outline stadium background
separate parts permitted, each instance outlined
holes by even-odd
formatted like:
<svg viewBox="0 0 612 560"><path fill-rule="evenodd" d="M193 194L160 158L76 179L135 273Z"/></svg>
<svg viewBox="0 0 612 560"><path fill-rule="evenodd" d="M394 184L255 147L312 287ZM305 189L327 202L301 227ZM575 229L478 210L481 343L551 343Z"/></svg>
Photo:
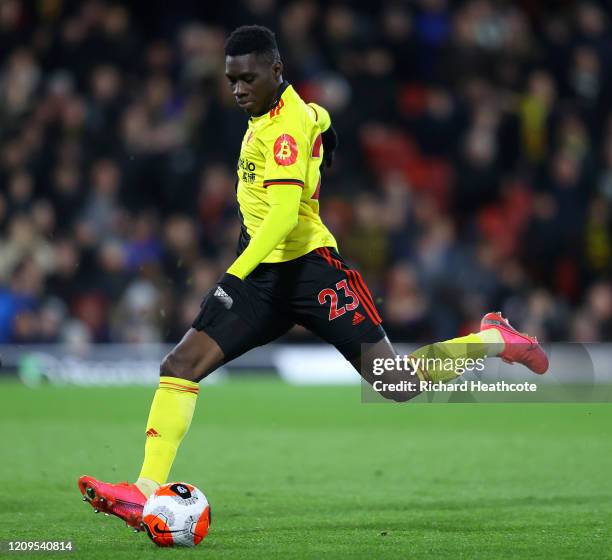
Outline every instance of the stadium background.
<svg viewBox="0 0 612 560"><path fill-rule="evenodd" d="M245 22L263 23L276 30L288 78L307 100L315 100L330 109L341 142L334 168L323 175L322 216L337 237L342 253L365 274L392 339L417 342L448 338L474 330L483 311L500 308L519 327L545 340L610 341L612 325L611 243L612 157L610 9L604 3L448 1L333 2L256 0L216 3L189 1L135 3L2 0L0 12L0 342L176 342L189 325L203 295L234 258L238 230L233 169L247 118L236 108L223 74L223 40L230 29ZM295 330L289 340L311 340L306 333Z"/></svg>
<svg viewBox="0 0 612 560"><path fill-rule="evenodd" d="M547 341L605 342L597 345L555 345L552 371L541 378L556 403L488 403L473 395L405 406L362 404L355 374L334 348L318 345L304 331L295 330L281 343L248 353L228 375L218 371L204 383L190 431L182 445L171 475L203 488L214 510L212 530L200 549L168 552L212 558L449 558L608 558L612 539L611 368L612 290L610 286L612 173L611 8L605 2L514 2L429 0L362 2L246 0L149 2L0 0L0 439L0 554L9 540L72 540L76 553L53 553L56 558L160 558L146 536L132 534L116 519L95 517L76 489L76 478L85 473L110 481L134 480L141 465L144 426L162 356L192 322L201 298L234 258L238 230L233 173L246 118L236 107L223 77L223 40L230 29L244 23L264 23L276 30L289 79L307 99L328 107L341 139L334 169L325 172L321 192L322 213L346 257L365 274L393 340L418 344L475 330L482 312L500 308L515 325ZM489 360L486 371L495 379L537 379L526 370Z"/></svg>

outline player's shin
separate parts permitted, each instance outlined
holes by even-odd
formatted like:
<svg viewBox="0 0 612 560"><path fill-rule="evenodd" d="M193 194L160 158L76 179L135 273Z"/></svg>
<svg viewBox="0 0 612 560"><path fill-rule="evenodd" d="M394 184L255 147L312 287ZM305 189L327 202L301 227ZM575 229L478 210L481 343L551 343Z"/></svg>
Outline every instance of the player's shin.
<svg viewBox="0 0 612 560"><path fill-rule="evenodd" d="M421 347L411 354L416 373L421 380L436 382L446 382L454 379L464 373L467 359L475 360L497 355L503 348L503 340L498 333L491 334L488 330L477 333L440 342Z"/></svg>
<svg viewBox="0 0 612 560"><path fill-rule="evenodd" d="M146 441L144 462L136 485L147 496L151 494L157 486L166 482L178 448L191 423L199 389L198 384L188 380L172 377L162 376L152 403L146 429Z"/></svg>

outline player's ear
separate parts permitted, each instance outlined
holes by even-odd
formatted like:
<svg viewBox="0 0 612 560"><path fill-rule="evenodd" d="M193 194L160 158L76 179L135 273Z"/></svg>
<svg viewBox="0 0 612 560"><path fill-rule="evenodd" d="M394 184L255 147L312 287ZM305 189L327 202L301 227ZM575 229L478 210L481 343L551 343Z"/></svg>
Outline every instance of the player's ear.
<svg viewBox="0 0 612 560"><path fill-rule="evenodd" d="M282 75L283 71L283 64L281 60L277 60L273 63L272 68L273 76L276 82Z"/></svg>

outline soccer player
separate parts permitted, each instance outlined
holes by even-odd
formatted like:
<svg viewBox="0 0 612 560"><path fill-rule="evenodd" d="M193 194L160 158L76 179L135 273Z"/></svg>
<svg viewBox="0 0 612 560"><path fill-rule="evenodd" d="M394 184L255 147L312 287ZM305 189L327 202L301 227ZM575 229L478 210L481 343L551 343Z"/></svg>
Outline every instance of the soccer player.
<svg viewBox="0 0 612 560"><path fill-rule="evenodd" d="M118 516L138 530L141 524L143 506L148 496L167 480L176 452L191 423L199 389L198 382L221 366L252 348L273 341L298 323L336 347L370 383L374 378L362 365L374 356L388 358L396 355L384 331L376 306L361 275L345 263L337 248L336 240L319 218L320 168L331 165L337 140L328 112L316 103L306 103L283 77L283 66L273 32L262 26L246 26L236 29L226 41L226 77L238 105L250 115L237 166L237 196L242 222L237 258L204 299L200 311L186 335L161 363L159 384L148 417L143 467L135 483L106 483L84 475L77 482L84 499L97 510ZM429 357L477 357L497 355L507 361L520 363L541 374L548 368L548 359L535 339L517 332L500 314L490 313L483 318L480 332L450 341L430 345L416 352ZM421 380L447 381L457 374L433 369L415 372ZM413 397L417 391L410 394L389 392L385 397L400 401ZM362 345L370 344L367 359L362 356Z"/></svg>

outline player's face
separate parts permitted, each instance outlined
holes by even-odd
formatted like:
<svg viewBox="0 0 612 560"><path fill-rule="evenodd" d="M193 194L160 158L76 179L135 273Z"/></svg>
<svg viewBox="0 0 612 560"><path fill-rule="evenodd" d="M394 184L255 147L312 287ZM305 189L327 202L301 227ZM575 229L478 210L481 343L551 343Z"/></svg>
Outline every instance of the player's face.
<svg viewBox="0 0 612 560"><path fill-rule="evenodd" d="M234 56L226 56L226 69L225 73L237 103L241 108L251 115L261 115L269 109L274 100L279 85L282 81L282 63L278 62L271 63L264 57L251 53L246 55Z"/></svg>

